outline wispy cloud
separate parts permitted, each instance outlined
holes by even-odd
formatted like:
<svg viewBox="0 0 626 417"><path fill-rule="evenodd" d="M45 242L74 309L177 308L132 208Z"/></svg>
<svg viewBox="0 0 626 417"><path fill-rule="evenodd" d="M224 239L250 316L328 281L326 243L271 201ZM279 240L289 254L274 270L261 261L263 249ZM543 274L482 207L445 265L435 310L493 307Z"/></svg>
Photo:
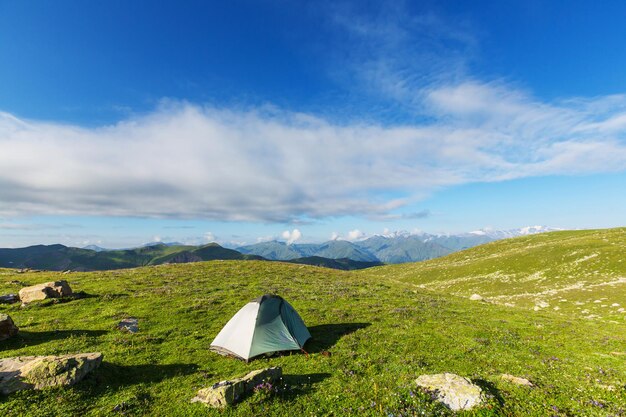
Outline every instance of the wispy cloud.
<svg viewBox="0 0 626 417"><path fill-rule="evenodd" d="M83 226L76 224L67 223L57 224L26 223L4 222L0 222L0 230L26 231L45 230L53 230L60 229L64 230L82 228Z"/></svg>
<svg viewBox="0 0 626 417"><path fill-rule="evenodd" d="M423 210L418 212L400 213L386 213L381 215L377 215L369 216L370 220L384 221L406 219L423 219L429 217L431 214L429 210Z"/></svg>
<svg viewBox="0 0 626 417"><path fill-rule="evenodd" d="M328 48L334 53L330 71L331 75L348 89L355 91L359 96L365 93L387 101L382 107L390 106L395 109L402 108L412 114L423 113L424 86L457 81L466 77L468 67L478 53L479 43L475 31L470 22L459 19L451 21L431 12L416 14L409 11L405 1L372 3L366 8L361 8L352 3L338 2L331 8L329 21L335 30L336 39Z"/></svg>

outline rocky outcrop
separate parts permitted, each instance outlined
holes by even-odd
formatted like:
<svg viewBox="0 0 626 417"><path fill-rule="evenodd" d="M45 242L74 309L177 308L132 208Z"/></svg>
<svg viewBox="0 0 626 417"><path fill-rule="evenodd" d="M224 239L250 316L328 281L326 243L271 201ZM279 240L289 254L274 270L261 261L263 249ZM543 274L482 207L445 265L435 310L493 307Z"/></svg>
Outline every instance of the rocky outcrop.
<svg viewBox="0 0 626 417"><path fill-rule="evenodd" d="M463 410L467 410L479 405L484 401L484 397L481 388L473 383L468 379L452 373L442 373L444 374L422 375L416 379L417 385L434 394L437 400L444 404L453 411Z"/></svg>
<svg viewBox="0 0 626 417"><path fill-rule="evenodd" d="M9 315L3 314L0 313L0 341L5 340L17 334L19 329L14 323L12 319Z"/></svg>
<svg viewBox="0 0 626 417"><path fill-rule="evenodd" d="M100 352L58 356L29 356L0 359L0 393L7 395L18 390L31 389L40 389L48 387L73 385L82 379L90 372L101 364L103 356Z"/></svg>
<svg viewBox="0 0 626 417"><path fill-rule="evenodd" d="M210 407L223 408L236 402L245 394L251 391L257 386L266 382L273 382L279 379L282 375L282 368L278 367L274 367L252 371L243 377L232 380L228 380L219 382L210 387L199 390L196 397L191 400L193 402L201 402Z"/></svg>
<svg viewBox="0 0 626 417"><path fill-rule="evenodd" d="M19 297L23 304L38 300L43 300L49 298L59 298L71 295L72 291L66 280L50 282L22 288L19 292Z"/></svg>

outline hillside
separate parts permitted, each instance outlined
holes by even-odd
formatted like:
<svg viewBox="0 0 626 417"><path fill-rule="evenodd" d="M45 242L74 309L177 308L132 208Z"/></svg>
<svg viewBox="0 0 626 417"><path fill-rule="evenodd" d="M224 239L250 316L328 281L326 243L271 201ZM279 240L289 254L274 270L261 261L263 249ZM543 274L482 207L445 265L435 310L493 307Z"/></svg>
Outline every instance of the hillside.
<svg viewBox="0 0 626 417"><path fill-rule="evenodd" d="M75 291L84 291L85 297L61 303L44 302L24 308L0 303L0 311L10 314L20 328L19 335L0 344L1 357L97 351L104 352L104 364L75 387L34 392L21 392L0 398L1 416L82 416L148 415L152 416L347 415L372 416L453 415L414 387L414 378L425 373L453 372L471 378L488 392L488 405L478 410L455 414L461 416L623 415L626 378L623 365L626 341L622 320L618 325L604 320L572 320L547 309L537 312L487 303L479 303L418 288L408 280L415 265L379 268L377 275L274 262L215 261L166 265L111 271L62 274L53 272L24 272L0 269L0 295L18 291L22 286L62 278L68 280ZM266 292L283 295L302 316L314 338L305 346L309 357L299 352L245 362L216 355L207 349L218 331L243 304ZM199 388L267 366L282 366L285 376L273 394L258 392L224 413L189 402ZM139 318L139 334L122 333L114 327L125 317ZM532 380L534 388L515 386L499 378L504 372Z"/></svg>
<svg viewBox="0 0 626 417"><path fill-rule="evenodd" d="M311 257L306 257L294 259L286 262L298 264L303 264L328 268L344 270L355 270L369 268L382 265L380 262L355 261L347 258L333 259L315 256L309 256Z"/></svg>
<svg viewBox="0 0 626 417"><path fill-rule="evenodd" d="M57 271L70 270L83 271L128 268L153 264L158 259L164 258L171 254L196 248L188 246L169 246L162 244L147 246L133 249L100 251L70 247L58 244L54 245L39 245L15 249L0 249L0 267L27 268Z"/></svg>
<svg viewBox="0 0 626 417"><path fill-rule="evenodd" d="M466 297L477 294L494 303L536 310L547 309L578 317L611 319L622 322L626 316L626 228L553 232L498 241L429 261L399 266L391 265L370 270L364 274L374 279L387 278L411 284L419 288Z"/></svg>

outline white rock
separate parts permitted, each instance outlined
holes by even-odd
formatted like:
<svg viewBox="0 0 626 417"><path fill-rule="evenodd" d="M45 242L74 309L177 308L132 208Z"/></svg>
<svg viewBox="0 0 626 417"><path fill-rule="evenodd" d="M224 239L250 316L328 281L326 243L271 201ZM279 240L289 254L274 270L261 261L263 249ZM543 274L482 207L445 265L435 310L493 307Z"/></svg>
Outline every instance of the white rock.
<svg viewBox="0 0 626 417"><path fill-rule="evenodd" d="M452 410L467 410L479 405L484 401L484 397L481 388L473 383L468 379L452 373L443 373L445 374L422 375L416 379L416 384L435 394L437 399Z"/></svg>

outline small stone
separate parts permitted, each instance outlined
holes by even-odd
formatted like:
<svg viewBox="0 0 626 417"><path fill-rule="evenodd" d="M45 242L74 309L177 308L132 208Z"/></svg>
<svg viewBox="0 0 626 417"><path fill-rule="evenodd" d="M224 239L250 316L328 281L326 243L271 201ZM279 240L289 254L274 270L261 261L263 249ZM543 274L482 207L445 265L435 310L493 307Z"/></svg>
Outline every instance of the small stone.
<svg viewBox="0 0 626 417"><path fill-rule="evenodd" d="M467 410L479 405L484 401L483 393L480 387L474 384L468 379L452 373L442 373L444 374L422 375L416 379L417 385L426 389L434 394L438 400L452 410L456 411L461 410Z"/></svg>
<svg viewBox="0 0 626 417"><path fill-rule="evenodd" d="M481 295L477 294L472 294L469 298L470 300L475 301L482 301L483 299L483 297Z"/></svg>
<svg viewBox="0 0 626 417"><path fill-rule="evenodd" d="M25 389L42 389L48 387L73 385L82 379L90 372L101 364L103 355L98 352L80 354L56 356L29 356L0 359L0 393L6 394Z"/></svg>
<svg viewBox="0 0 626 417"><path fill-rule="evenodd" d="M38 300L43 300L49 298L59 298L71 295L72 291L66 280L49 282L23 288L19 292L19 297L23 304Z"/></svg>
<svg viewBox="0 0 626 417"><path fill-rule="evenodd" d="M9 315L0 313L0 341L5 340L17 334L19 329L14 323L12 319Z"/></svg>
<svg viewBox="0 0 626 417"><path fill-rule="evenodd" d="M251 391L257 386L265 382L273 382L279 379L282 375L282 368L278 367L274 367L252 371L243 377L231 380L221 381L208 388L200 389L195 397L190 402L201 402L210 407L219 408L224 408L235 403L245 394Z"/></svg>
<svg viewBox="0 0 626 417"><path fill-rule="evenodd" d="M522 385L532 387L533 385L530 381L524 378L517 377L509 374L503 374L499 376L502 380L518 385Z"/></svg>
<svg viewBox="0 0 626 417"><path fill-rule="evenodd" d="M120 330L126 331L130 333L136 333L139 331L138 324L138 319L133 317L128 318L124 319L116 326Z"/></svg>

